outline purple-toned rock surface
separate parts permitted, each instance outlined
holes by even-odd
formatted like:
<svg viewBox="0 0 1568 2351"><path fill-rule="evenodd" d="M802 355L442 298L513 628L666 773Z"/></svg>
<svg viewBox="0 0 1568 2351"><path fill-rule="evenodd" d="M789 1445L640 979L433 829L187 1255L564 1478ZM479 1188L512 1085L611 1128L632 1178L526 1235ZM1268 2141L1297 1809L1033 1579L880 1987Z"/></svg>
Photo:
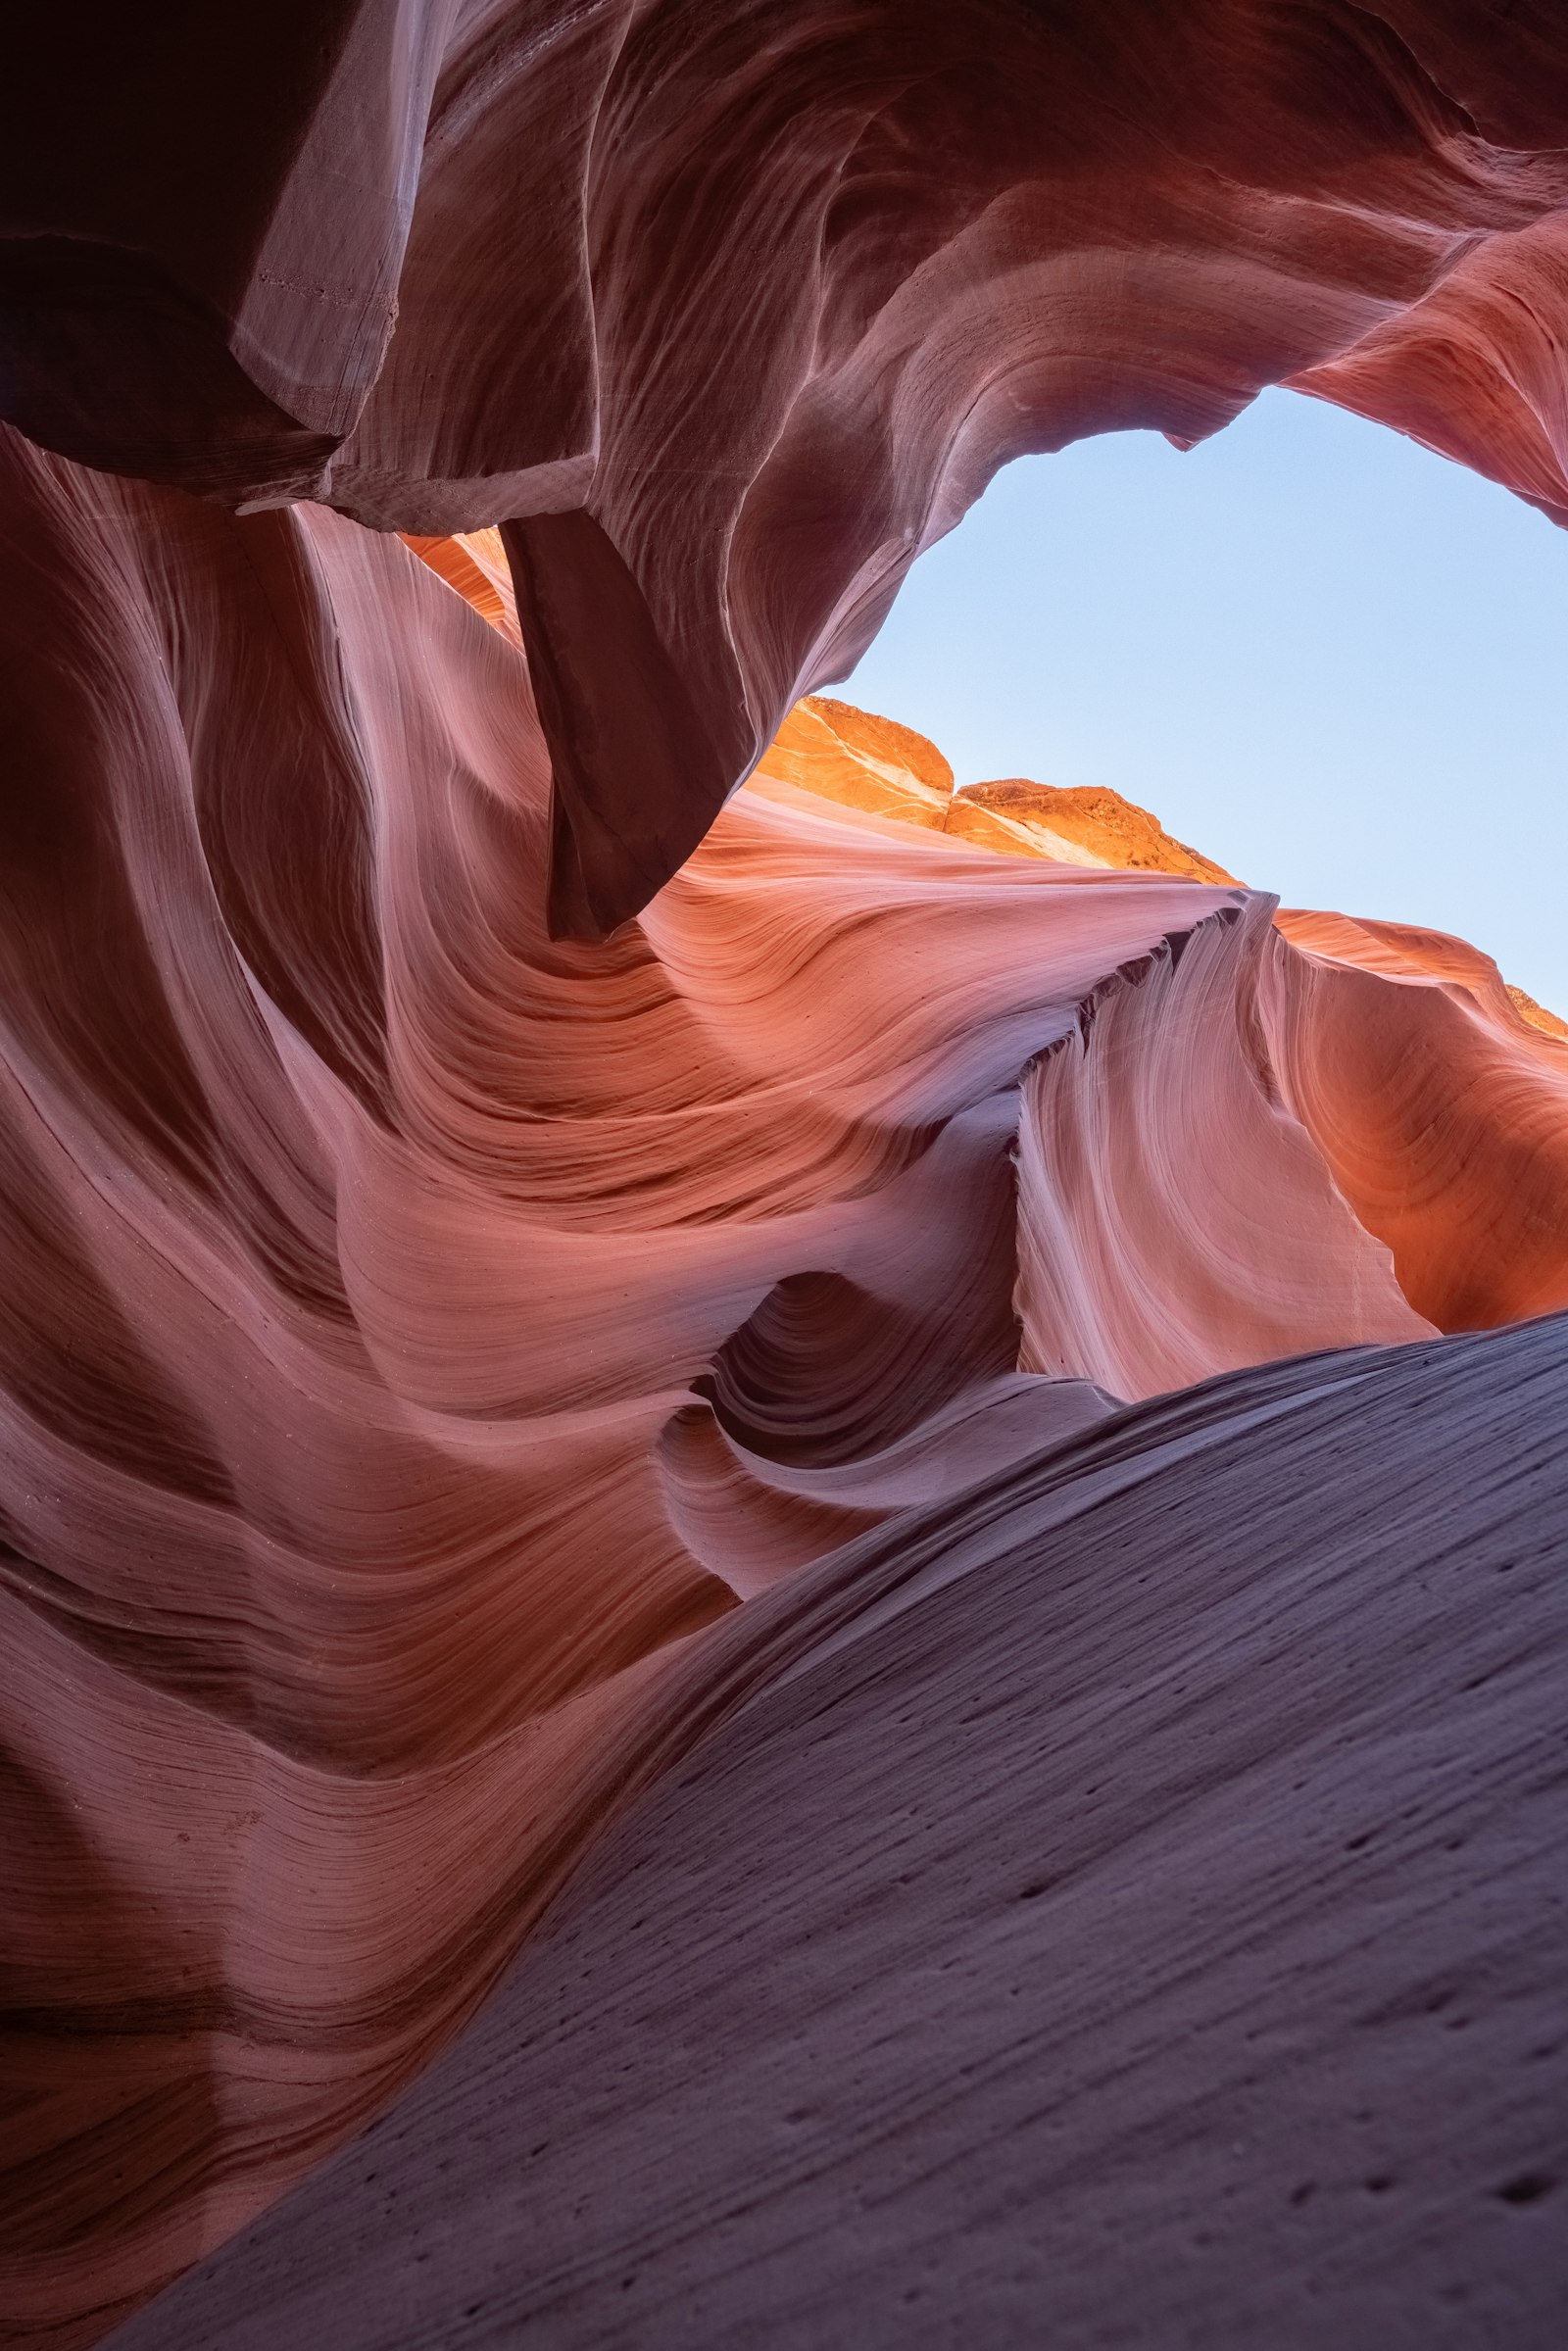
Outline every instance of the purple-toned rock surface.
<svg viewBox="0 0 1568 2351"><path fill-rule="evenodd" d="M309 2340L364 2351L448 2346L1000 2344L1440 2347L1553 2345L1568 2288L1568 2044L1563 2008L1568 1489L1557 1429L1568 1394L1568 1324L1560 1318L1497 1336L1281 1363L1141 1406L838 1555L732 1618L667 1690L666 1737L722 1719L615 1830L461 2042L373 2129L116 2338L116 2351L276 2351Z"/></svg>
<svg viewBox="0 0 1568 2351"><path fill-rule="evenodd" d="M693 847L799 693L847 670L919 550L954 523L1001 461L1104 428L1151 425L1190 443L1283 378L1419 434L1560 515L1567 513L1568 23L1556 1L1149 0L244 0L136 12L83 0L13 37L0 203L0 303L9 353L0 410L33 439L79 460L246 505L312 496L374 525L435 533L504 522L530 607L560 804L552 880L557 927L592 933L636 910Z"/></svg>
<svg viewBox="0 0 1568 2351"><path fill-rule="evenodd" d="M1568 1047L1464 944L1405 926L1279 910L1136 810L1046 804L1017 778L956 803L942 757L895 723L798 695L846 671L914 561L1010 456L1120 425L1199 439L1277 380L1390 419L1568 519L1568 22L1552 0L368 0L82 5L9 26L0 216L0 2340L77 2351L198 2263L131 2340L456 2346L520 2325L569 2340L1006 2340L1554 2346L1562 2278L1562 1325L1568 1295Z"/></svg>

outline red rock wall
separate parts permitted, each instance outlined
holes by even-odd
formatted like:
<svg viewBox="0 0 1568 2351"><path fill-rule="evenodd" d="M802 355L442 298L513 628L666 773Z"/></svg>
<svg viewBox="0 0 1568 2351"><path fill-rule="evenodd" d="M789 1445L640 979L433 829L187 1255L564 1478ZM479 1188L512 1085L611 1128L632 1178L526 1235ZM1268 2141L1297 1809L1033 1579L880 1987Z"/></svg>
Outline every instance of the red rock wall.
<svg viewBox="0 0 1568 2351"><path fill-rule="evenodd" d="M429 533L504 522L526 601L561 802L551 871L556 927L595 933L635 910L689 853L800 693L846 671L920 549L953 524L1002 461L1111 426L1153 425L1185 443L1220 427L1264 384L1292 379L1446 448L1556 514L1568 512L1560 346L1568 319L1568 28L1550 0L1500 13L1492 1L1096 0L1095 6L758 6L758 0L361 0L361 6L164 10L156 31L101 5L37 30L13 88L0 282L13 357L5 412L32 438L80 460L248 505L312 495L370 523ZM611 605L629 659L608 661L598 615Z"/></svg>
<svg viewBox="0 0 1568 2351"><path fill-rule="evenodd" d="M650 1666L771 1572L1072 1422L1014 1378L1010 1086L1099 977L1207 911L1207 894L1181 883L1066 887L1050 868L847 835L818 804L737 803L690 871L610 949L551 945L541 921L549 775L521 656L401 545L315 508L237 519L182 495L92 475L10 436L5 447L6 666L16 747L33 789L10 802L3 946L10 1291L4 1328L7 1730L27 1889L10 1928L15 2106L6 2151L8 2308L36 2330L134 2296L219 2236L366 2113L472 2002L596 1814L583 1776L618 1769ZM703 1490L703 1446L726 1464L727 1497Z"/></svg>
<svg viewBox="0 0 1568 2351"><path fill-rule="evenodd" d="M1540 1226L1514 1178L1521 1150L1563 1153L1561 1050L1381 948L1382 969L1275 937L1267 900L1174 879L999 857L768 782L740 795L683 874L609 948L550 943L541 916L550 773L522 658L483 570L439 554L494 625L401 545L314 507L237 519L176 492L119 484L10 439L6 455L7 671L35 795L13 804L4 926L11 1300L5 1326L8 1730L29 1887L11 1934L20 2104L7 2168L12 2306L32 2330L65 2342L214 2242L365 2115L465 2016L619 1789L638 1783L649 1683L699 1628L848 1538L1057 1441L1128 1397L1302 1347L1426 1332L1425 1262L1494 1267L1485 1321L1555 1300L1568 1260L1559 1230L1526 1262L1496 1240L1498 1218ZM1407 1114L1366 1061L1385 1050L1424 1075ZM1426 1210L1414 1220L1402 1172L1419 1146ZM1405 1202L1396 1229L1379 1225L1379 1181Z"/></svg>
<svg viewBox="0 0 1568 2351"><path fill-rule="evenodd" d="M0 283L9 357L0 478L0 655L15 786L0 805L0 1186L8 1283L0 1339L10 2099L0 2178L6 2323L18 2342L78 2344L216 2244L364 2121L459 2028L607 1819L729 1703L703 1635L850 1538L884 1536L1099 1426L1122 1399L1307 1348L1507 1321L1565 1303L1563 1049L1521 1025L1490 969L1450 942L1292 917L1238 888L1019 858L810 798L774 772L727 801L802 689L843 673L914 560L1010 455L1127 423L1195 439L1287 377L1412 428L1563 514L1558 360L1568 48L1556 11L1481 6L906 7L366 5L83 13L37 26L13 81Z"/></svg>

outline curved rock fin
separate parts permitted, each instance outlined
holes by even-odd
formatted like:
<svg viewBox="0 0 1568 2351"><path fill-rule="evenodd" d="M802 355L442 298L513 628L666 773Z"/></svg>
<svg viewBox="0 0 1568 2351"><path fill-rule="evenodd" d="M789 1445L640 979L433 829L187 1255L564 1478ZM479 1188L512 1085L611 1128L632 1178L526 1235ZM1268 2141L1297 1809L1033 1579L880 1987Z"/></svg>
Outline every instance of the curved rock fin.
<svg viewBox="0 0 1568 2351"><path fill-rule="evenodd" d="M518 616L553 771L554 795L548 899L552 936L602 939L641 910L699 845L733 785L630 568L599 522L580 510L502 523L502 533L514 582Z"/></svg>

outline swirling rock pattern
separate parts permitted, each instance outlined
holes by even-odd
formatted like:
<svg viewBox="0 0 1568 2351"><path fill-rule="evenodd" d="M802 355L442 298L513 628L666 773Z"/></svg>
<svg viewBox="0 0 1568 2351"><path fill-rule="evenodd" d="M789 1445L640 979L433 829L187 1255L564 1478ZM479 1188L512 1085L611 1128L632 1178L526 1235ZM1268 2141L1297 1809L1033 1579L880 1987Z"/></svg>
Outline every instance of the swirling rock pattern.
<svg viewBox="0 0 1568 2351"><path fill-rule="evenodd" d="M5 860L7 1209L17 1271L4 1363L8 1748L28 1890L13 1932L15 2110L5 2185L11 2303L29 2338L71 2342L218 2240L371 2112L467 2013L603 1820L669 1752L659 1690L696 1633L821 1556L1099 1424L1119 1400L1300 1348L1429 1332L1399 1266L1425 1263L1409 1221L1376 1229L1378 1151L1404 1165L1420 1119L1431 1259L1493 1262L1499 1218L1536 1228L1514 1179L1527 1124L1562 1149L1561 1057L1445 942L1285 940L1255 894L988 851L760 775L640 922L604 947L552 943L542 923L550 777L524 656L485 547L411 550L315 507L236 518L176 492L122 483L6 442L7 667L40 794L16 808ZM1411 1102L1361 1102L1365 1057L1431 1034ZM1560 1229L1528 1262L1548 1290L1568 1258ZM1482 1042L1442 1088L1456 1020ZM1502 1251L1514 1312L1543 1303ZM846 790L842 736L822 779Z"/></svg>
<svg viewBox="0 0 1568 2351"><path fill-rule="evenodd" d="M1551 2303L1548 1854L1559 1794L1540 1679L1559 1633L1557 1324L1444 1342L1567 1305L1565 1049L1460 942L1320 914L1279 914L1143 813L998 786L956 796L942 757L894 724L802 693L845 673L909 563L1002 462L1116 424L1193 441L1285 379L1384 416L1568 516L1561 353L1568 45L1547 0L277 0L40 17L12 62L0 248L0 671L18 781L0 806L0 1837L8 1856L0 2320L12 2340L68 2351L214 2249L397 2094L491 1988L613 1815L641 1797L681 1995L711 1988L708 2054L810 2178L861 2141L729 2007L726 1971L753 1852L759 1948L810 2010L944 1945L986 2025L962 2062L993 2081L1034 2045L1007 2023L1006 1935L953 1890L952 1854L1021 1853L1011 1807L1066 1803L1111 1762L1149 1776L1058 1942L1064 2012L1115 2072L1100 1953L1124 1949L1163 2050L1125 2109L1129 2173L1077 2111L1063 2177L1128 2179L1159 2210L1122 2328L1208 2312L1214 2340L1272 2325L1163 2260L1189 2223L1167 2180L1192 2151L1213 2206L1232 2108L1182 2088L1186 2033L1324 2122L1323 2163L1344 2162L1355 2032L1451 1999L1474 2037L1442 2064L1396 2035L1376 2201L1443 2114L1487 2153L1472 2205L1425 2184L1396 2227L1352 2232L1360 2277L1533 2341ZM613 1842L564 1941L519 1961L526 2030L579 1933L592 1957L598 2082L565 2043L580 2130L541 2177L548 2228L668 2115L674 2155L637 2194L660 2297L802 2339L813 2316L714 2279L713 2165L753 2159L745 2134L603 2084L635 2024ZM486 2312L454 2300L481 2238L433 2269L415 2333L356 2282L353 2313L310 2269L373 2238L342 2170L146 2325L152 2339L447 2341ZM948 2292L1015 2293L1017 2240L967 2193L946 2233L921 2195L855 2172L905 2290L912 2246L942 2248ZM864 2005L813 2044L867 2106L872 2139L954 1998ZM1384 1874L1330 1911L1304 1810L1406 1785ZM637 2296L615 2233L525 2316L605 2336L605 2279ZM1315 2067L1276 2058L1269 1990L1316 1978ZM822 2209L759 2171L757 2275ZM921 2179L1013 2123L981 2102L953 2137L888 2137ZM496 2080L510 2117L561 2099L547 2051ZM1447 1757L1484 1816L1421 1830ZM1063 2326L1099 2307L1081 2266L1055 2262ZM1411 1976L1415 1938L1443 1920L1442 1969ZM1159 1969L1223 1960L1200 1999Z"/></svg>
<svg viewBox="0 0 1568 2351"><path fill-rule="evenodd" d="M1553 0L1190 0L1022 7L1013 0L809 0L785 12L748 0L296 0L163 10L155 29L94 1L35 25L13 70L0 270L9 354L4 413L35 440L76 459L251 506L311 495L375 525L431 533L503 523L524 602L559 800L551 867L555 926L594 934L636 910L689 853L801 692L847 671L920 549L954 523L1001 461L1110 426L1153 426L1191 444L1284 378L1416 432L1558 514L1568 514L1568 420L1559 356L1568 322L1568 27Z"/></svg>
<svg viewBox="0 0 1568 2351"><path fill-rule="evenodd" d="M1320 1313L1322 1341L1414 1337L1406 1302L1444 1331L1486 1327L1568 1304L1568 1063L1565 1023L1503 981L1494 963L1464 941L1406 925L1275 907L1272 937L1261 929L1273 901L1251 893L1244 946L1217 957L1212 935L1177 981L1184 939L1164 941L1158 972L1131 993L1123 973L1081 1008L1080 1053L1037 1068L1025 1093L1021 1300L1028 1359L1031 1281L1051 1290L1037 1364L1060 1371L1093 1363L1119 1395L1141 1395L1281 1351L1264 1334L1274 1311L1302 1347ZM758 769L830 800L1023 857L1228 882L1233 878L1114 792L1067 792L1021 779L954 793L948 766L922 738L839 703L813 701L793 711ZM1158 1332L1167 1302L1190 1282L1198 1284L1197 1353ZM1270 1305L1288 1249L1282 1203L1305 1180L1319 1206L1298 1200L1299 1265ZM1116 1370L1098 1354L1117 1317L1108 1293L1126 1288L1120 1317L1134 1351ZM1209 1355L1228 1312L1260 1319L1249 1339ZM1206 1220L1217 1258L1204 1275L1184 1262ZM1393 1249L1399 1296L1363 1243L1369 1233ZM1247 1233L1260 1212L1269 1230L1261 1256L1249 1270ZM1062 1219L1088 1218L1058 1253L1044 1239ZM1067 1303L1078 1281L1110 1288L1090 1305ZM1130 1214L1118 1187L1130 1182L1141 1201ZM1321 1252L1308 1236L1325 1217Z"/></svg>
<svg viewBox="0 0 1568 2351"><path fill-rule="evenodd" d="M433 2343L1035 2345L1043 2340L1301 2346L1554 2344L1568 2274L1563 2120L1560 1686L1568 1638L1559 1415L1568 1382L1568 1328L1561 1319L1479 1339L1293 1360L1142 1405L845 1551L728 1620L668 1700L678 1721L726 1716L615 1832L468 2034L375 2129L119 2338L126 2351L277 2351L305 2339L374 2351Z"/></svg>
<svg viewBox="0 0 1568 2351"><path fill-rule="evenodd" d="M6 678L36 794L12 803L4 870L9 1309L5 1326L7 1739L29 1875L11 1932L14 2109L6 2155L8 2308L35 2331L135 2294L226 2230L381 2096L471 2002L592 1820L661 1653L776 1571L1101 1409L1016 1379L1011 1142L1018 1071L1102 975L1207 913L1209 895L1176 883L1105 887L911 840L850 837L820 804L746 798L641 930L607 949L553 948L540 923L549 775L521 655L403 548L316 509L235 519L175 493L114 483L9 440L5 449Z"/></svg>

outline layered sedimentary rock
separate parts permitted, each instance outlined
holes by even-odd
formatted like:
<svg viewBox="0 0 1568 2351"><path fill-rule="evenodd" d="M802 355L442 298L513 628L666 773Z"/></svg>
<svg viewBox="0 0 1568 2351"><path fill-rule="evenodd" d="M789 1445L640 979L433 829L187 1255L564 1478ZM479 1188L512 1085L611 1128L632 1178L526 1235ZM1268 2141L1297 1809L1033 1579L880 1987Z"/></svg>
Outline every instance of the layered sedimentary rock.
<svg viewBox="0 0 1568 2351"><path fill-rule="evenodd" d="M550 770L515 624L480 546L411 549L315 507L236 518L178 492L121 483L6 442L7 675L37 796L15 805L6 859L7 1211L16 1275L5 1334L8 1708L13 1847L27 1856L13 1946L6 2245L20 2338L71 2343L216 2242L372 2112L464 2019L604 1822L708 1716L664 1713L666 1682L702 1630L834 1552L1095 1428L1124 1400L1263 1359L1534 1311L1568 1295L1568 1235L1541 1217L1565 1143L1562 1057L1435 941L1278 932L1269 899L1153 874L1003 856L760 775L642 919L607 947L552 943L543 924ZM1380 1053L1409 1073L1413 1093L1385 1101Z"/></svg>
<svg viewBox="0 0 1568 2351"><path fill-rule="evenodd" d="M521 2319L593 2337L810 2332L824 2294L887 2340L943 2331L970 2289L1024 2340L1048 2273L1061 2327L1312 2340L1359 2289L1424 2345L1482 2317L1534 2349L1555 2289L1551 1850L1562 1788L1541 1678L1557 1652L1559 1327L1460 1338L1568 1304L1564 1051L1456 941L1273 907L1134 812L1000 787L967 796L905 729L800 695L846 672L914 560L1009 456L1122 424L1195 441L1279 379L1397 422L1564 516L1568 44L1558 10L1449 0L767 7L741 0L284 4L40 16L10 66L1 220L0 662L13 769L0 857L0 1510L7 1993L0 2302L13 2340L69 2351L206 2256L458 2044L395 2128L412 2169L338 2168L141 2338L444 2342ZM1238 2263L1200 2275L1237 2148L1269 2131L1312 2165L1249 2164ZM516 2259L488 2206L535 2164L538 2255ZM551 1943L525 1944L552 1898L643 1794ZM1084 2247L1147 2218L1136 2260L1095 2282ZM565 2243L607 2179L626 2217ZM428 2202L454 2138L478 2164ZM460 2037L522 1946L503 2006Z"/></svg>
<svg viewBox="0 0 1568 2351"><path fill-rule="evenodd" d="M1286 1289L1285 1318L1302 1346L1317 1297L1325 1345L1348 1335L1363 1283L1341 1237L1345 1210L1392 1249L1404 1298L1443 1329L1478 1328L1568 1305L1567 1029L1465 941L1408 925L1276 907L1271 940L1257 931L1273 902L1252 893L1250 951L1218 966L1208 947L1178 981L1175 956L1134 1000L1122 976L1083 1007L1083 1052L1031 1080L1030 1103L1075 1099L1053 1146L1031 1160L1032 1121L1023 1122L1024 1167L1103 1223L1106 1248L1068 1250L1069 1279L1127 1286L1126 1314L1150 1376L1127 1366L1109 1385L1127 1396L1200 1377L1218 1362L1166 1349L1157 1302L1182 1285L1175 1267L1209 1214L1221 1260L1201 1282L1205 1333L1229 1300L1261 1319L1256 1340L1225 1362L1281 1351L1264 1341L1273 1275L1245 1267L1261 1165L1273 1169L1262 1199L1270 1266L1277 1261L1292 1180L1262 1137L1300 1135L1335 1237L1311 1275L1311 1213L1296 1229L1306 1256ZM842 703L813 700L793 710L758 769L852 809L867 809L1012 856L1230 883L1226 870L1168 835L1155 817L1111 791L1059 789L1023 780L953 790L949 764L921 736ZM1153 1173L1128 1180L1169 1197L1165 1214L1124 1213L1107 1151L1134 1149ZM1252 1080L1227 1102L1206 1099L1202 1088L1250 1065ZM1106 1300L1089 1311L1086 1362L1105 1338ZM1040 1365L1079 1360L1057 1336ZM1154 1262L1146 1268L1126 1241L1147 1232ZM1037 1217L1024 1215L1025 1250L1039 1251Z"/></svg>
<svg viewBox="0 0 1568 2351"><path fill-rule="evenodd" d="M1103 975L1211 912L1209 893L1131 881L1109 888L914 841L858 839L820 810L748 799L642 929L606 950L551 946L541 919L549 776L521 655L400 544L315 510L235 519L177 493L116 484L11 441L6 446L7 674L15 743L36 790L11 801L5 861L7 1751L15 1770L9 1841L26 1857L12 1930L5 2306L33 2330L86 2324L202 2250L371 2108L477 1995L636 1754L638 1694L662 1650L788 1566L1104 1408L1017 1378L1011 1144L1018 1071Z"/></svg>
<svg viewBox="0 0 1568 2351"><path fill-rule="evenodd" d="M1228 421L1262 385L1288 379L1415 432L1558 514L1568 514L1561 342L1568 325L1568 28L1552 0L1500 10L1494 0L1095 0L1094 6L815 0L785 10L742 0L369 0L164 9L151 26L99 3L32 24L12 68L0 274L9 354L4 412L32 438L76 459L247 505L312 495L374 524L429 533L503 523L525 606L560 805L551 853L556 927L594 934L637 909L690 851L800 693L847 671L919 550L950 526L1004 459L1111 426L1153 426L1188 444Z"/></svg>
<svg viewBox="0 0 1568 2351"><path fill-rule="evenodd" d="M616 1830L466 2037L371 2131L124 2333L123 2351L280 2351L306 2339L366 2351L437 2343L875 2345L1075 2343L1337 2346L1554 2345L1568 2275L1563 2082L1560 1688L1568 1640L1559 1417L1568 1377L1568 1328L1559 1320L1485 1338L1288 1362L1142 1406L850 1548L729 1620L667 1693L670 1731L722 1718Z"/></svg>

